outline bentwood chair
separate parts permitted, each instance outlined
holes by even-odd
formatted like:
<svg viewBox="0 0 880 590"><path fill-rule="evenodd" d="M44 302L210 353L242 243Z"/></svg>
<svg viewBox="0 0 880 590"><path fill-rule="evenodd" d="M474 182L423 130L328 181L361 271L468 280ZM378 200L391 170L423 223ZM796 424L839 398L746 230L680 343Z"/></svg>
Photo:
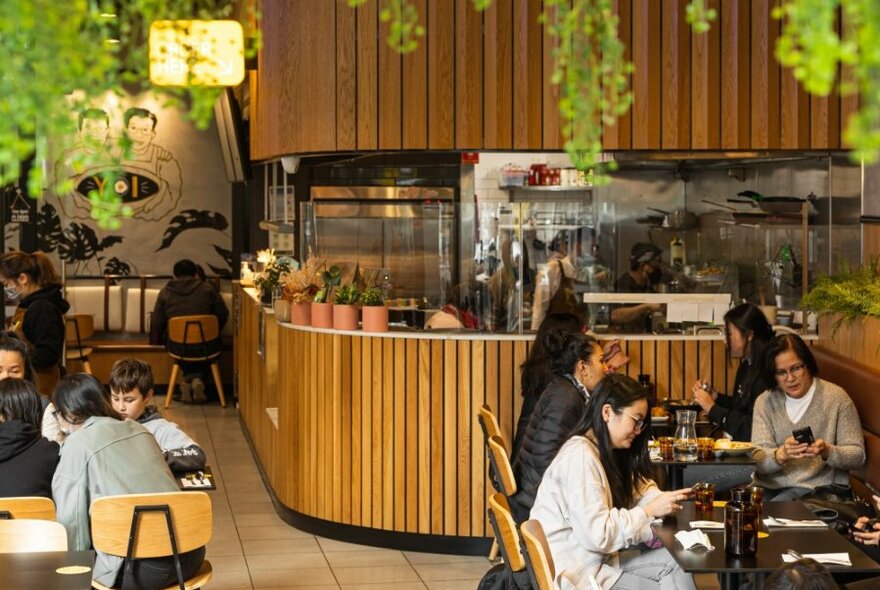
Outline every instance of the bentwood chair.
<svg viewBox="0 0 880 590"><path fill-rule="evenodd" d="M169 320L166 350L172 358L173 364L164 407L169 408L172 402L174 390L180 370L179 362L205 362L210 363L213 377L222 407L226 407L226 402L218 365L218 360L221 353L221 342L219 324L216 316L212 315L175 316Z"/></svg>
<svg viewBox="0 0 880 590"><path fill-rule="evenodd" d="M179 555L205 546L211 540L213 523L211 500L205 492L178 492L108 496L93 501L91 507L91 529L93 545L96 550L112 555L132 559L174 557L177 566L178 582L167 587L162 590L186 590L200 588L211 580L213 572L210 562L206 560L194 576L186 580L181 579ZM92 588L103 590L112 590L93 579Z"/></svg>
<svg viewBox="0 0 880 590"><path fill-rule="evenodd" d="M527 568L529 572L533 586L539 590L553 590L555 575L555 568L545 533L539 521L535 520L529 520L521 525L520 532Z"/></svg>
<svg viewBox="0 0 880 590"><path fill-rule="evenodd" d="M94 317L89 314L75 314L71 316L65 316L65 342L66 348L65 361L78 361L82 363L83 371L89 374L92 374L89 357L93 351L92 347L84 345L84 341L90 338L94 335Z"/></svg>
<svg viewBox="0 0 880 590"><path fill-rule="evenodd" d="M0 519L30 519L56 521L56 515L55 504L50 498L34 496L35 497L10 497L0 498Z"/></svg>
<svg viewBox="0 0 880 590"><path fill-rule="evenodd" d="M486 447L489 464L489 476L490 482L496 491L504 492L501 482L499 470L496 466L496 461L489 445L489 442L492 437L496 437L503 442L501 431L497 418L489 405L483 404L478 413L478 419L484 438L484 443ZM493 562L497 557L499 549L497 541L493 540L488 559ZM505 454L507 450L504 444Z"/></svg>
<svg viewBox="0 0 880 590"><path fill-rule="evenodd" d="M526 562L520 550L520 540L518 531L506 498L501 492L495 492L489 498L488 516L505 563L517 587L525 589L530 588L529 577L526 571Z"/></svg>
<svg viewBox="0 0 880 590"><path fill-rule="evenodd" d="M10 520L0 520L0 553L52 552L57 551L67 551L67 533L65 527L60 523L48 520L26 519L12 519Z"/></svg>

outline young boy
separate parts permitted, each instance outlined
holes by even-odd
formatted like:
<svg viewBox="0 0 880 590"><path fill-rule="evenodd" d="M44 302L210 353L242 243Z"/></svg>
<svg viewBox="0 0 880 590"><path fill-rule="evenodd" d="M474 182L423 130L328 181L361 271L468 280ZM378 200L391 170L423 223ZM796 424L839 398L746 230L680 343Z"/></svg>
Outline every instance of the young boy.
<svg viewBox="0 0 880 590"><path fill-rule="evenodd" d="M170 469L175 472L199 470L204 468L206 460L204 451L174 423L163 418L154 405L150 404L153 393L153 378L150 365L143 361L135 359L120 359L113 364L109 380L110 395L113 408L125 418L137 421L153 434L162 450Z"/></svg>

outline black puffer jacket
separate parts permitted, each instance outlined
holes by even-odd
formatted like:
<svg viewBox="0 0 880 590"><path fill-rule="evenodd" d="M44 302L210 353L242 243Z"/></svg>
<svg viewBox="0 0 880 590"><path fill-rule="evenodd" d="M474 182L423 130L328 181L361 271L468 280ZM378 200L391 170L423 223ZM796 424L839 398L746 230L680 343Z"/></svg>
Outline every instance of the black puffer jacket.
<svg viewBox="0 0 880 590"><path fill-rule="evenodd" d="M61 286L55 285L40 289L23 298L19 304L19 308L25 312L22 324L20 328L25 338L33 347L31 359L32 364L35 369L46 369L63 364L61 357L63 349L65 334L64 314L70 309L70 304L62 297Z"/></svg>
<svg viewBox="0 0 880 590"><path fill-rule="evenodd" d="M34 426L18 420L0 421L0 497L35 496L52 497L52 482L55 470L59 460L59 445L42 437L39 430Z"/></svg>
<svg viewBox="0 0 880 590"><path fill-rule="evenodd" d="M736 372L733 392L729 395L719 395L708 414L711 421L715 424L719 425L737 441L751 441L752 419L755 402L758 396L773 386L763 379L757 359L760 359L766 344L755 339L752 343L752 351L748 358L743 359Z"/></svg>
<svg viewBox="0 0 880 590"><path fill-rule="evenodd" d="M553 379L540 397L531 416L513 467L518 492L510 500L510 506L515 519L519 522L527 520L544 473L562 446L570 437L574 429L584 420L587 408L588 392L573 378L567 375Z"/></svg>

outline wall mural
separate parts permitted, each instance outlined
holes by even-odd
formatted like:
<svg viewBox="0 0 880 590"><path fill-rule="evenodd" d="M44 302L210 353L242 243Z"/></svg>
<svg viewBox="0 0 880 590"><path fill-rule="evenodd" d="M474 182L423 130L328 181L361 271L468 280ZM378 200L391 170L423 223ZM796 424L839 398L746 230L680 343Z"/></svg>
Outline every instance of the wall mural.
<svg viewBox="0 0 880 590"><path fill-rule="evenodd" d="M230 188L225 176L216 127L199 132L173 108L165 108L149 94L132 97L107 96L106 104L92 106L75 114L76 135L64 141L53 141L55 147L62 146L48 168L59 179L71 179L73 188L68 194L56 195L50 192L37 206L37 231L40 249L55 256L67 266L67 275L136 274L170 274L174 261L188 257L202 265L209 274L229 275L234 267L231 253ZM90 191L103 188L108 181L132 213L117 230L102 230L91 217L92 205L87 196ZM121 161L122 174L110 175L110 171Z"/></svg>

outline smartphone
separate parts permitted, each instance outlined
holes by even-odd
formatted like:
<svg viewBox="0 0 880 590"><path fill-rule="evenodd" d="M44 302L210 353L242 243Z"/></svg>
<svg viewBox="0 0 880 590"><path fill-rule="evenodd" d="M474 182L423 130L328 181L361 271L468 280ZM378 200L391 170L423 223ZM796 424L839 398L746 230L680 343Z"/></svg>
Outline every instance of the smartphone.
<svg viewBox="0 0 880 590"><path fill-rule="evenodd" d="M815 440L811 427L808 426L803 428L792 431L792 437L799 443L813 444Z"/></svg>

